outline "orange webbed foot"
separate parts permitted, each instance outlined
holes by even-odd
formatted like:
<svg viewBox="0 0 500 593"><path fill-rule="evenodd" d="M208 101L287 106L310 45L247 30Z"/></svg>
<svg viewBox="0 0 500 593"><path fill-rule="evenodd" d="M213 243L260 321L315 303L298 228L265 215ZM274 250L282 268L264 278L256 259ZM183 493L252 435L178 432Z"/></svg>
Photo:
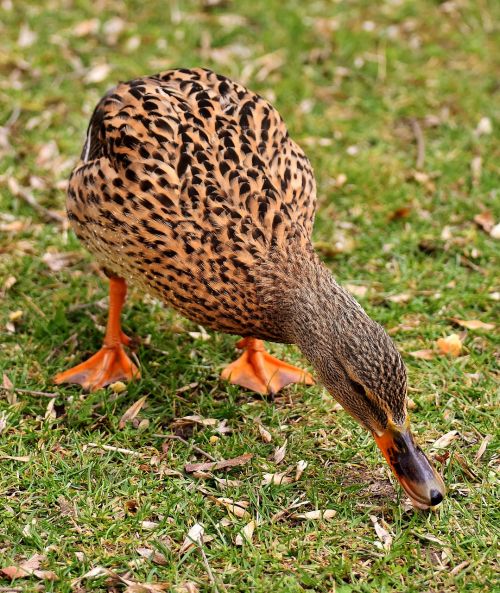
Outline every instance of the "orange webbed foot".
<svg viewBox="0 0 500 593"><path fill-rule="evenodd" d="M121 380L130 381L130 380L140 378L140 372L136 365L132 362L125 352L122 345L119 344L115 346L104 346L95 354L90 358L82 363L66 371L57 374L54 378L55 384L68 383L74 383L79 384L85 389L91 391L95 391L117 381Z"/></svg>
<svg viewBox="0 0 500 593"><path fill-rule="evenodd" d="M243 354L235 361L229 365L222 371L221 378L261 394L274 394L287 385L294 383L300 383L311 385L315 382L312 376L306 371L278 359L266 352L262 341L252 338L244 338L235 345L244 350Z"/></svg>

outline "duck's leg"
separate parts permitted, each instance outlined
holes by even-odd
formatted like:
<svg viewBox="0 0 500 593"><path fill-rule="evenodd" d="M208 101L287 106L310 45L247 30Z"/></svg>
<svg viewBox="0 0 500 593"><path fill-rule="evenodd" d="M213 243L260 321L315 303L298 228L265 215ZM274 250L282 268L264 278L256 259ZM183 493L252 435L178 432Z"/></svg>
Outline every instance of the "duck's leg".
<svg viewBox="0 0 500 593"><path fill-rule="evenodd" d="M235 361L229 365L222 371L221 378L261 394L274 394L287 385L294 383L304 383L308 385L314 384L314 379L308 372L280 360L267 353L261 340L253 338L245 338L236 343L237 347L244 350L243 354Z"/></svg>
<svg viewBox="0 0 500 593"><path fill-rule="evenodd" d="M123 345L129 345L131 340L122 332L120 319L123 306L126 297L127 287L124 279L116 277L110 277L109 292L109 309L107 325L103 346L97 353L84 362L66 371L57 374L54 379L55 383L76 383L88 390L95 391L109 384L119 380L129 380L140 377L140 372L124 351Z"/></svg>

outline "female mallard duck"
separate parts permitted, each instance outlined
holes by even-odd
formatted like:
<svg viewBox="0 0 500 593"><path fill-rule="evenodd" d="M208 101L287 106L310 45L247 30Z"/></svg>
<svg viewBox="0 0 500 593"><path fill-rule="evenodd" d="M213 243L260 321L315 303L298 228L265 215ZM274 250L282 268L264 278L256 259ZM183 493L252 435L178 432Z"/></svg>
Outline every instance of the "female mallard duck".
<svg viewBox="0 0 500 593"><path fill-rule="evenodd" d="M128 281L141 287L193 320L216 330L245 337L237 345L245 352L222 372L222 378L260 393L273 393L293 382L313 383L309 374L266 353L262 340L297 344L315 369L320 380L350 414L371 432L399 481L417 506L426 508L441 502L445 485L413 439L406 410L406 371L400 355L382 327L370 319L353 297L337 283L312 249L311 238L316 199L315 183L310 163L300 148L291 139L279 114L267 101L229 79L204 69L180 69L119 84L99 102L91 119L81 158L70 179L67 212L77 236L86 244L110 277L110 308L103 348L86 362L56 376L56 383L71 382L93 391L119 379L139 378L139 371L123 350L129 342L119 323Z"/></svg>

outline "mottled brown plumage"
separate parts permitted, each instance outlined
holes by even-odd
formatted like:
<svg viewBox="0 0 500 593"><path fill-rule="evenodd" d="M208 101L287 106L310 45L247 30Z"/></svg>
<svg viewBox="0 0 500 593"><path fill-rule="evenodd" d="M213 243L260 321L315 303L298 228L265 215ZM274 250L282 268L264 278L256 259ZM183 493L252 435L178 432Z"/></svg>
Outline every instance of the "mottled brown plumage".
<svg viewBox="0 0 500 593"><path fill-rule="evenodd" d="M202 69L174 71L121 84L107 94L97 107L91 121L81 161L74 171L69 185L68 214L78 236L108 269L151 292L191 319L217 330L231 333L279 339L283 336L270 334L267 320L261 311L258 290L258 268L273 250L279 250L291 242L308 247L315 207L315 183L309 162L300 148L292 141L278 112L265 100L226 78Z"/></svg>
<svg viewBox="0 0 500 593"><path fill-rule="evenodd" d="M310 241L316 201L315 181L308 159L290 137L281 116L267 101L231 80L204 69L181 69L122 83L110 91L97 106L91 120L81 158L72 175L68 193L68 214L75 232L112 276L111 311L104 348L92 360L56 377L58 382L73 381L94 389L121 375L131 379L139 371L124 360L124 339L119 326L119 314L124 298L125 284L120 278L143 288L191 319L215 330L246 336L244 356L226 370L226 377L239 377L235 382L259 391L276 390L292 381L311 380L298 369L269 357L256 338L297 344L315 368L321 380L347 410L375 435L378 443L406 489L420 505L436 504L442 497L442 483L416 450L407 427L406 402L406 371L398 351L381 326L370 319L356 301L338 285L314 253Z"/></svg>

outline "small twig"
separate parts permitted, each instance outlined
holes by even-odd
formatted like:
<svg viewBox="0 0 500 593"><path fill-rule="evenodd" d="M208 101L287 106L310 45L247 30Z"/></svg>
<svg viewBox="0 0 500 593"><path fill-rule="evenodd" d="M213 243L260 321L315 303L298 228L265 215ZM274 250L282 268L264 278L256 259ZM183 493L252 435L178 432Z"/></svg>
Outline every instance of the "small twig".
<svg viewBox="0 0 500 593"><path fill-rule="evenodd" d="M66 218L57 213L46 208L39 203L31 192L26 189L16 184L15 188L11 187L9 188L15 196L21 199L36 211L41 217L50 222L54 221L61 224L65 222Z"/></svg>
<svg viewBox="0 0 500 593"><path fill-rule="evenodd" d="M24 591L24 589L20 587L2 586L0 586L0 592L11 593L16 593Z"/></svg>
<svg viewBox="0 0 500 593"><path fill-rule="evenodd" d="M213 573L209 564L208 559L205 552L203 548L203 537L201 534L199 542L199 548L205 568L211 584L215 593L221 593L218 587ZM222 585L224 591L226 591L224 585Z"/></svg>
<svg viewBox="0 0 500 593"><path fill-rule="evenodd" d="M107 451L119 452L125 454L140 457L142 456L141 453L127 449L118 447L116 447L109 445L101 445L94 443L87 443L88 447L96 448L100 448Z"/></svg>
<svg viewBox="0 0 500 593"><path fill-rule="evenodd" d="M107 305L108 301L107 297L95 301L87 303L79 303L72 305L68 308L68 312L71 313L89 308L96 306L101 309L105 309Z"/></svg>
<svg viewBox="0 0 500 593"><path fill-rule="evenodd" d="M425 141L423 133L420 125L416 118L412 118L410 121L411 126L415 139L417 147L416 165L416 169L420 170L423 168L425 160Z"/></svg>
<svg viewBox="0 0 500 593"><path fill-rule="evenodd" d="M33 395L43 396L44 397L55 398L59 397L59 394L57 394L46 392L27 389L21 388L7 388L3 386L0 386L0 390L7 391L7 392L12 391L16 392L17 393L23 393Z"/></svg>
<svg viewBox="0 0 500 593"><path fill-rule="evenodd" d="M173 440L177 440L190 447L200 454L204 456L214 463L218 460L202 449L190 443L181 437L176 435L153 434L154 437Z"/></svg>

